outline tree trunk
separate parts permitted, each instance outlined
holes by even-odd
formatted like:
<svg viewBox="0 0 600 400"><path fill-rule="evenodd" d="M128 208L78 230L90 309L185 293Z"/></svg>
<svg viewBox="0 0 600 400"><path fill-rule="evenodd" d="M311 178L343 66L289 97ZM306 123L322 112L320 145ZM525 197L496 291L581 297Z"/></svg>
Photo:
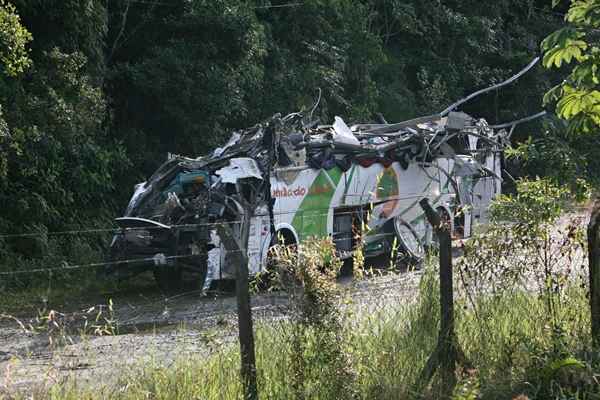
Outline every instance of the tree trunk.
<svg viewBox="0 0 600 400"><path fill-rule="evenodd" d="M590 221L587 228L588 240L589 272L590 300L591 322L591 331L594 349L600 348L600 258L600 199L595 201L592 209Z"/></svg>

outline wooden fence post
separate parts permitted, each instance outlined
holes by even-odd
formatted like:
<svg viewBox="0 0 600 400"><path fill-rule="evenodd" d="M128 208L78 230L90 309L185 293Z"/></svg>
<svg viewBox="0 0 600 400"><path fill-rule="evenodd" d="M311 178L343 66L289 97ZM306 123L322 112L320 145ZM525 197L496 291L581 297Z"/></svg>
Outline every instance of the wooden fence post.
<svg viewBox="0 0 600 400"><path fill-rule="evenodd" d="M219 225L217 229L224 245L228 252L233 252L238 255L233 258L238 266L236 269L236 290L238 323L241 363L241 375L245 400L258 400L257 376L255 354L252 317L251 312L249 288L248 251L248 244L250 225L253 214L253 208L249 203L243 202L244 214L242 217L239 241L236 240L230 227L223 224Z"/></svg>
<svg viewBox="0 0 600 400"><path fill-rule="evenodd" d="M594 202L589 223L587 229L588 240L589 274L590 303L591 321L591 332L594 349L600 348L600 198Z"/></svg>
<svg viewBox="0 0 600 400"><path fill-rule="evenodd" d="M247 202L244 206L244 216L241 228L240 242L243 247L241 253L241 263L238 264L236 280L236 291L238 315L239 336L241 355L241 374L244 381L245 389L245 398L248 400L258 400L256 366L252 317L251 312L249 288L248 247L249 233L253 209Z"/></svg>
<svg viewBox="0 0 600 400"><path fill-rule="evenodd" d="M441 318L438 344L422 372L420 378L421 385L425 384L430 381L435 371L439 367L445 398L451 398L456 382L456 365L459 357L464 359L464 356L458 346L455 335L454 324L453 274L452 265L452 247L450 229L448 225L443 223L441 217L430 205L428 199L422 199L420 204L439 241L439 256L440 268L439 272L440 288L440 304Z"/></svg>

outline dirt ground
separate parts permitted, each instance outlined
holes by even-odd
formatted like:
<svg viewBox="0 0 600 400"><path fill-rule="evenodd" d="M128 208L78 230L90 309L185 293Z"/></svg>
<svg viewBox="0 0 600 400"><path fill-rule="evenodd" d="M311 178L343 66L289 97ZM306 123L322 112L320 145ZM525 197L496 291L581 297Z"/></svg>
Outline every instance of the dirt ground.
<svg viewBox="0 0 600 400"><path fill-rule="evenodd" d="M7 319L0 321L0 390L42 390L58 382L74 379L80 384L103 384L119 377L123 370L149 364L168 365L180 356L201 355L236 341L237 328L236 301L233 291L202 295L198 293L187 293L171 297L133 293L123 293L115 295L110 327L114 329L113 334L95 335L90 325L97 324L106 329L108 325L101 317L99 324L94 321L99 309L96 304L81 304L78 311L55 317L56 325L51 322L41 324L45 328L32 333L29 324L39 327L40 323L31 318ZM355 311L364 312L404 303L416 298L421 271L379 274L358 281L348 276L340 278L340 283L350 296ZM251 301L255 326L288 317L289 309L288 296L283 292L253 294ZM102 316L110 316L104 304ZM88 321L88 328L84 330L86 317Z"/></svg>
<svg viewBox="0 0 600 400"><path fill-rule="evenodd" d="M235 342L237 333L236 300L232 290L212 293L206 296L193 292L167 297L160 295L154 286L141 291L117 293L112 297L114 303L112 315L103 304L101 317L97 323L94 318L101 308L96 304L81 303L70 307L74 311L53 317L57 324L45 322L45 328L34 333L27 325L41 326L30 317L22 316L18 320L0 319L0 391L44 389L58 382L72 379L80 384L105 384L118 378L124 370L132 370L147 364L168 365L181 356L205 355L212 350ZM354 312L370 314L374 311L409 303L418 297L418 287L422 271L415 270L392 273L382 273L358 280L348 276L340 277L340 283L349 295ZM261 292L252 296L251 302L255 326L287 318L289 314L289 299L285 292ZM579 218L578 223L585 227L588 219L583 212L563 217L557 227L557 232L574 218ZM111 334L95 335L90 325L100 325L99 329L109 330ZM111 323L106 323L104 317L110 317ZM86 317L89 325L85 329Z"/></svg>

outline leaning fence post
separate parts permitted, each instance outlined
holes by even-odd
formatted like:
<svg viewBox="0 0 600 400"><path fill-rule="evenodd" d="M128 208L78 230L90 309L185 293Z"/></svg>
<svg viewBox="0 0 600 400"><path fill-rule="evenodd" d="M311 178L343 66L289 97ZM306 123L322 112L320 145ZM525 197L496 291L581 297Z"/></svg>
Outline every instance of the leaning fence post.
<svg viewBox="0 0 600 400"><path fill-rule="evenodd" d="M437 347L427 363L421 375L421 383L428 382L439 365L440 373L445 397L449 399L456 384L456 375L455 371L459 350L456 341L454 327L453 273L452 268L452 246L449 226L443 223L439 215L430 205L428 199L422 199L420 204L439 241L439 258L440 268L439 272L440 286L440 305L441 317L439 338Z"/></svg>
<svg viewBox="0 0 600 400"><path fill-rule="evenodd" d="M241 228L240 243L241 256L238 265L236 276L236 290L238 317L239 336L241 356L241 373L243 381L245 393L245 399L252 400L258 399L256 366L254 342L252 317L251 313L249 289L248 250L249 231L253 212L252 208L247 202L244 206L244 214Z"/></svg>
<svg viewBox="0 0 600 400"><path fill-rule="evenodd" d="M594 202L589 223L587 229L588 240L589 274L590 298L591 326L591 332L594 348L600 348L600 198Z"/></svg>
<svg viewBox="0 0 600 400"><path fill-rule="evenodd" d="M253 214L253 210L250 204L245 203L243 207L244 209L244 214L241 219L241 223L239 241L235 240L233 232L229 226L224 224L220 224L217 229L224 245L227 251L235 255L234 259L237 265L236 272L236 291L239 341L240 345L241 376L243 387L245 400L258 400L257 377L254 342L253 327L250 302L249 286L248 255L248 243L251 220Z"/></svg>

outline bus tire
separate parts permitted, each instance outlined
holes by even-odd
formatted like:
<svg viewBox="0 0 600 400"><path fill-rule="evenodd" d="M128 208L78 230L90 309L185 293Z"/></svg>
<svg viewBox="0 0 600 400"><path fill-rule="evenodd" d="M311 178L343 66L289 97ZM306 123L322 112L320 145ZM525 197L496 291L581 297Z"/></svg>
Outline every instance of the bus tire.
<svg viewBox="0 0 600 400"><path fill-rule="evenodd" d="M192 264L177 263L177 265L155 266L153 270L154 279L163 293L168 294L175 294L187 291L197 291L203 289L207 274L207 265L199 260L200 262Z"/></svg>
<svg viewBox="0 0 600 400"><path fill-rule="evenodd" d="M343 277L346 276L353 276L354 268L354 257L350 257L343 260L342 259L342 264L340 268L339 275Z"/></svg>
<svg viewBox="0 0 600 400"><path fill-rule="evenodd" d="M265 267L264 271L259 274L258 278L258 286L260 290L264 290L273 289L278 271L277 260L274 251L277 246L282 246L294 248L297 246L296 240L294 235L290 230L283 228L285 229L280 229L272 239L267 254Z"/></svg>

